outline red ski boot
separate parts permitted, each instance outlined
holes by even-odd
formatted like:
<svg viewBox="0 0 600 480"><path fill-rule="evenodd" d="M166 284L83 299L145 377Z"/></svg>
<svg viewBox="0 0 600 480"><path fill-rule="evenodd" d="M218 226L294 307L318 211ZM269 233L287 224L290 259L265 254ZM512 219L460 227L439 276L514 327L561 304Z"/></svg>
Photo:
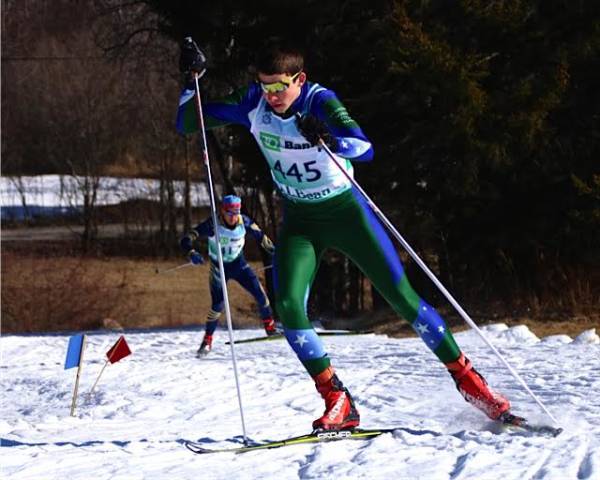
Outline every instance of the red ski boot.
<svg viewBox="0 0 600 480"><path fill-rule="evenodd" d="M498 420L503 413L508 412L510 408L510 401L500 394L493 391L487 384L485 380L473 367L469 359L467 359L462 352L457 360L446 365L456 384L458 390L462 394L466 401L472 404L493 420Z"/></svg>
<svg viewBox="0 0 600 480"><path fill-rule="evenodd" d="M329 367L320 374L314 377L317 389L325 401L325 410L324 415L313 422L313 429L318 430L344 430L351 429L358 426L360 422L360 417L353 400L349 392L334 373L333 368Z"/></svg>
<svg viewBox="0 0 600 480"><path fill-rule="evenodd" d="M197 352L197 357L202 357L207 355L212 349L212 342L213 338L212 335L209 335L205 334L202 342Z"/></svg>
<svg viewBox="0 0 600 480"><path fill-rule="evenodd" d="M270 318L263 319L263 323L265 331L267 335L267 336L271 336L275 335L279 333L276 328L275 323L275 322L272 317L268 317Z"/></svg>

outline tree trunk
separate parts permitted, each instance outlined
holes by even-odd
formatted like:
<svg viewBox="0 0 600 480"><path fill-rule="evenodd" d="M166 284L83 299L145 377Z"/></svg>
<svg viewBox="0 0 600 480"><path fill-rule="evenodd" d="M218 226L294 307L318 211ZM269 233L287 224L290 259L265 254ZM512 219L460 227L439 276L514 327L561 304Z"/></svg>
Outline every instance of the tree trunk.
<svg viewBox="0 0 600 480"><path fill-rule="evenodd" d="M167 211L166 188L166 172L165 159L161 157L160 164L160 171L159 194L159 247L164 253L165 251L166 238L167 220Z"/></svg>
<svg viewBox="0 0 600 480"><path fill-rule="evenodd" d="M191 229L191 218L192 214L191 201L191 167L190 144L190 140L188 136L184 137L185 145L185 174L184 181L184 206L183 233L188 233Z"/></svg>
<svg viewBox="0 0 600 480"><path fill-rule="evenodd" d="M168 168L167 191L167 198L168 202L167 206L168 222L168 230L166 238L165 255L169 258L173 253L173 247L176 241L177 237L176 212L175 195L172 171L172 161L167 159Z"/></svg>
<svg viewBox="0 0 600 480"><path fill-rule="evenodd" d="M97 237L97 227L95 206L99 181L98 178L87 175L85 175L82 191L84 201L83 210L83 219L84 229L82 235L82 249L84 254L89 252L93 243Z"/></svg>

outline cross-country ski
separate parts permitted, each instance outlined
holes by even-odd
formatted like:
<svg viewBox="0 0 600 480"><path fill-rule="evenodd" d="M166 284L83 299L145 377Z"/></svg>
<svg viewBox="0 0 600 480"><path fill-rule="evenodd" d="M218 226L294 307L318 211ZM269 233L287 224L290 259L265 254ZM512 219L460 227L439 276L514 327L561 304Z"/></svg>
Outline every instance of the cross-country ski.
<svg viewBox="0 0 600 480"><path fill-rule="evenodd" d="M237 454L263 450L267 450L289 446L301 445L346 440L368 440L380 435L404 432L409 434L442 436L442 433L424 430L418 430L400 427L394 428L366 429L359 428L351 430L327 431L318 431L303 435L272 441L252 442L247 445L216 448L209 448L209 443L189 441L184 442L185 447L192 452L198 454L225 453L233 453ZM537 434L541 436L555 437L562 433L563 429L545 425L537 425L531 424L522 418L517 420L512 415L499 421L507 427Z"/></svg>
<svg viewBox="0 0 600 480"><path fill-rule="evenodd" d="M255 337L234 340L235 345L236 344L253 343L258 342L280 340L285 339L284 333L276 333L278 334ZM340 330L317 330L318 336L328 336L351 335L365 335L373 333L372 331L362 331ZM229 345L228 340L225 344Z"/></svg>

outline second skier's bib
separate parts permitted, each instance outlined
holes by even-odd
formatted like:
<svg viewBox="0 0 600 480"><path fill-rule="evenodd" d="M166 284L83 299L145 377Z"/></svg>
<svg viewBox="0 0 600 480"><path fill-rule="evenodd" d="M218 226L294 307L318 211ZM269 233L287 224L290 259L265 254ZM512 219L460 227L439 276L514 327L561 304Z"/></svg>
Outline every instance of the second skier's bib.
<svg viewBox="0 0 600 480"><path fill-rule="evenodd" d="M227 228L219 224L219 234L223 259L226 264L234 260L241 254L244 247L246 230L242 220L234 229ZM210 258L216 262L218 261L218 256L215 236L208 237L208 251Z"/></svg>

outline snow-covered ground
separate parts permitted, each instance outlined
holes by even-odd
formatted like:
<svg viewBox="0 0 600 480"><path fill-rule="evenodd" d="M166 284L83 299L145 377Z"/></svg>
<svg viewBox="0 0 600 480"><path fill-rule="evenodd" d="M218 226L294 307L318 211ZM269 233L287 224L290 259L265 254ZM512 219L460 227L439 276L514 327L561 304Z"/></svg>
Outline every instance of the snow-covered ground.
<svg viewBox="0 0 600 480"><path fill-rule="evenodd" d="M199 330L160 330L124 333L134 354L107 367L91 399L85 398L102 367L106 353L120 335L111 332L91 333L85 355L80 387L81 394L76 417L68 416L76 369L63 370L67 335L6 335L1 338L1 478L10 479L259 479L331 478L408 479L558 479L600 479L600 348L598 336L591 330L573 340L563 335L538 339L525 327L494 325L483 330L560 422L565 431L555 439L514 431L504 431L462 400L444 368L418 339L394 339L378 335L323 337L338 373L357 400L364 427L407 427L367 441L346 441L289 447L241 454L194 455L184 447L183 440L201 440L213 447L229 445L239 440L242 432L226 330L217 332L214 354L199 361L194 354L202 335ZM304 434L324 407L312 383L284 340L237 345L236 349L248 438L257 441ZM545 423L549 420L473 331L456 335L459 343L491 384L511 398L515 413L524 414L534 421ZM256 329L235 331L237 339L261 334Z"/></svg>

